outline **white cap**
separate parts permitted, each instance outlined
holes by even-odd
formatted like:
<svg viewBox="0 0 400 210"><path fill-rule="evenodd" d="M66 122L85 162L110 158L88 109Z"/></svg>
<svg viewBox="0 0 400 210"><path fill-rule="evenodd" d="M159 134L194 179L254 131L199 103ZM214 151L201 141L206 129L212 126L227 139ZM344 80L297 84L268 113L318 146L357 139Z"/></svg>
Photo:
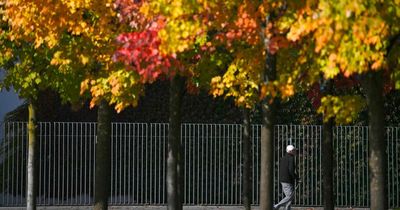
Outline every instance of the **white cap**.
<svg viewBox="0 0 400 210"><path fill-rule="evenodd" d="M286 150L287 153L291 152L292 150L296 150L296 148L292 145L287 145Z"/></svg>

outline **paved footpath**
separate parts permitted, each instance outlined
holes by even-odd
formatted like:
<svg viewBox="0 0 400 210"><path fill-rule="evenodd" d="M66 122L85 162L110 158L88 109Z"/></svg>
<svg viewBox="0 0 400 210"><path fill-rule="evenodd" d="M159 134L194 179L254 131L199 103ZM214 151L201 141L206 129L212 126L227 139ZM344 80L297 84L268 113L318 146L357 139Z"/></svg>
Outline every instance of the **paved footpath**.
<svg viewBox="0 0 400 210"><path fill-rule="evenodd" d="M244 210L244 208L240 206L184 206L183 210ZM108 210L167 210L167 206L112 206L108 208L110 209ZM45 207L41 206L36 209L41 210L90 210L93 208L90 206L47 206ZM319 207L292 207L293 210L323 210L323 208ZM26 208L24 207L0 207L0 210L23 210ZM370 209L364 208L354 208L348 207L350 208L336 208L336 210L368 210ZM254 206L251 210L259 210L258 206Z"/></svg>

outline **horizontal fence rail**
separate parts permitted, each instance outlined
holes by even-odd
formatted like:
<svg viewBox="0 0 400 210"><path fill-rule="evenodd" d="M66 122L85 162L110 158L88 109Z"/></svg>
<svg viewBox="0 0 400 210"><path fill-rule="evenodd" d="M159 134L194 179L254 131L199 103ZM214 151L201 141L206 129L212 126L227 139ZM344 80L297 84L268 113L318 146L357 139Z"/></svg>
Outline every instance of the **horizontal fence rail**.
<svg viewBox="0 0 400 210"><path fill-rule="evenodd" d="M184 192L184 205L242 205L243 176L242 141L243 127L238 124L181 124L181 139L184 152ZM40 122L38 127L39 151L39 191L37 199L38 205L49 206L78 205L93 205L94 185L96 130L96 123L66 122ZM168 123L112 123L111 195L110 200L111 205L166 205L166 166L168 131ZM277 202L283 195L279 182L279 160L285 153L286 144L294 144L299 150L299 154L296 158L297 169L302 181L298 187L294 204L300 206L319 206L323 205L321 164L323 156L321 152L322 126L314 125L275 125L274 130L274 201ZM360 126L339 126L334 128L334 174L336 206L349 207L369 207L368 140L368 128ZM24 206L26 202L27 126L26 122L12 122L2 124L3 134L0 149L0 206ZM386 131L387 149L387 162L388 200L391 207L400 207L400 127L387 127ZM259 204L260 148L261 125L253 125L251 134L253 145L252 149L253 159L252 175L253 185L253 204Z"/></svg>

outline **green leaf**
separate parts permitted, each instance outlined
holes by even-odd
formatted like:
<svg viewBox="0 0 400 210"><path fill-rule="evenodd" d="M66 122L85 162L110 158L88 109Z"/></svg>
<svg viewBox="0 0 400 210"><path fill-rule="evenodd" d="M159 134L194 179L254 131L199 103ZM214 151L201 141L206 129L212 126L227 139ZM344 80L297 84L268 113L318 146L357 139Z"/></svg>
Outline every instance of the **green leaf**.
<svg viewBox="0 0 400 210"><path fill-rule="evenodd" d="M35 83L37 84L40 84L42 80L38 77L35 79Z"/></svg>

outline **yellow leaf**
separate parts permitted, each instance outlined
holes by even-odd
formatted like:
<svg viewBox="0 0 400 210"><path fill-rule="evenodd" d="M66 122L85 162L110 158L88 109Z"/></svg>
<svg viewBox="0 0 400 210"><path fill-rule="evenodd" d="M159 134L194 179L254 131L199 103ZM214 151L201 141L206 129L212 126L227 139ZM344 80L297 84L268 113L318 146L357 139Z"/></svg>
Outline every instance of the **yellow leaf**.
<svg viewBox="0 0 400 210"><path fill-rule="evenodd" d="M89 62L89 57L82 54L81 53L80 57L82 64L85 65Z"/></svg>

